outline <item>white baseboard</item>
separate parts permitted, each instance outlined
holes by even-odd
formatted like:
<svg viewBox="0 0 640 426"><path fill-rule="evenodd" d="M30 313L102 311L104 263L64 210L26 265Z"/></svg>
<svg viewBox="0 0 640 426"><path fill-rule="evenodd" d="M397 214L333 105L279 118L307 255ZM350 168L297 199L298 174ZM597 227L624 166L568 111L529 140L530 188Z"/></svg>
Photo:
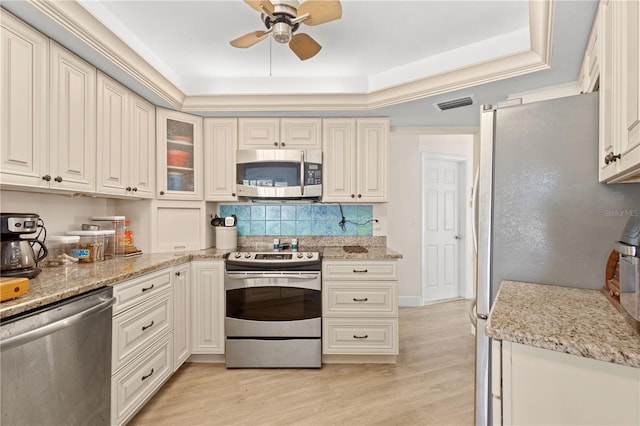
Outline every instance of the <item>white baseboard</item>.
<svg viewBox="0 0 640 426"><path fill-rule="evenodd" d="M401 307L419 307L423 305L421 297L417 296L399 296L398 299L398 305Z"/></svg>

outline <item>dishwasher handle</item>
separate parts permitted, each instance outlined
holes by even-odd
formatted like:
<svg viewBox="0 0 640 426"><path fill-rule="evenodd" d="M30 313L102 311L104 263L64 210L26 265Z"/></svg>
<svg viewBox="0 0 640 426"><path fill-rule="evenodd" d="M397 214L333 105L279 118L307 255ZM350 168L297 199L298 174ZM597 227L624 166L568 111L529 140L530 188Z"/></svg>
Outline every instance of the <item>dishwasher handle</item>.
<svg viewBox="0 0 640 426"><path fill-rule="evenodd" d="M0 351L4 351L30 342L63 329L74 325L78 323L102 312L114 305L116 301L115 296L108 299L99 298L100 302L82 311L30 330L11 336L4 338L0 341Z"/></svg>

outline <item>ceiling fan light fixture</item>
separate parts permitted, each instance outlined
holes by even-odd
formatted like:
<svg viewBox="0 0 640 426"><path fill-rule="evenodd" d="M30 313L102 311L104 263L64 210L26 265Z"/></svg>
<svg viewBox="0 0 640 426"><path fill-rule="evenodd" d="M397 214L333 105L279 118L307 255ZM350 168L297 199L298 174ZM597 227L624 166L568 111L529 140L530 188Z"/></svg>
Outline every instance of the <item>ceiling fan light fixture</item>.
<svg viewBox="0 0 640 426"><path fill-rule="evenodd" d="M287 43L291 40L292 34L292 30L290 25L284 22L278 22L273 25L272 35L275 41L279 43Z"/></svg>

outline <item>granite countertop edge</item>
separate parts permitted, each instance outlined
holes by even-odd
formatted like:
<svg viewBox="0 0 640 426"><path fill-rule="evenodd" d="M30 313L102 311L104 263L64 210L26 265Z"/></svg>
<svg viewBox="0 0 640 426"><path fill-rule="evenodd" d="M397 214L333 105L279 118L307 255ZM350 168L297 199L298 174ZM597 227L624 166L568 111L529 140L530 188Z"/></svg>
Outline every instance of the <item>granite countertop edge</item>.
<svg viewBox="0 0 640 426"><path fill-rule="evenodd" d="M640 368L640 333L599 291L558 286L510 281L504 281L501 285L485 329L487 335L497 340L502 340L636 368Z"/></svg>
<svg viewBox="0 0 640 426"><path fill-rule="evenodd" d="M53 267L44 267L39 276L29 282L30 289L26 295L0 303L0 320L5 320L17 315L36 309L100 288L113 285L155 271L193 261L214 260L222 260L226 254L232 251L242 251L242 247L232 250L212 249L174 253L165 253L143 254L135 257L121 258L88 264ZM368 253L345 253L341 247L314 247L313 251L321 251L325 260L351 259L368 260L393 260L402 258L401 254L386 247L367 247ZM299 251L311 251L311 248L304 247Z"/></svg>

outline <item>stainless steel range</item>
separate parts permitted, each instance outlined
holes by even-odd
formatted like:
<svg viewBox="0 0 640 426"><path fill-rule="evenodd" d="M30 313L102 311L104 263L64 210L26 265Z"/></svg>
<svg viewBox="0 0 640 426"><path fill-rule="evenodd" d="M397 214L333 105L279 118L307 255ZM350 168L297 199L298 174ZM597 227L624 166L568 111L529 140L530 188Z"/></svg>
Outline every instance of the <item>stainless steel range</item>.
<svg viewBox="0 0 640 426"><path fill-rule="evenodd" d="M267 252L231 252L226 259L225 282L226 315L225 320L226 344L225 355L227 368L321 368L321 340L321 258L318 252L271 251Z"/></svg>

